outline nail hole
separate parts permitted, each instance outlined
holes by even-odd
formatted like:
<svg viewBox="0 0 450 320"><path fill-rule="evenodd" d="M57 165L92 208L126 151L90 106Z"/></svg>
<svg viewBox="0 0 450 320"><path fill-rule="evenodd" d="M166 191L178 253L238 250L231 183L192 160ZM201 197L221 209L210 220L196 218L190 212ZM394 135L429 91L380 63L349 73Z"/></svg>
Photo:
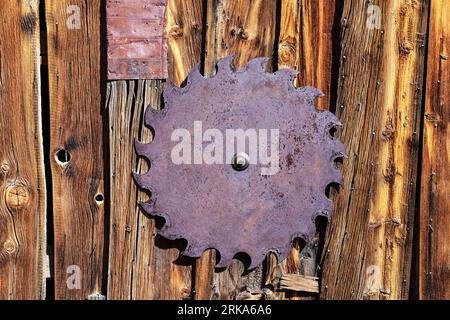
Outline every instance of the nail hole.
<svg viewBox="0 0 450 320"><path fill-rule="evenodd" d="M56 157L56 161L61 165L66 165L69 163L71 159L71 154L66 150L62 149L58 151L57 150Z"/></svg>
<svg viewBox="0 0 450 320"><path fill-rule="evenodd" d="M97 194L95 197L95 201L100 204L104 202L104 195L102 194Z"/></svg>

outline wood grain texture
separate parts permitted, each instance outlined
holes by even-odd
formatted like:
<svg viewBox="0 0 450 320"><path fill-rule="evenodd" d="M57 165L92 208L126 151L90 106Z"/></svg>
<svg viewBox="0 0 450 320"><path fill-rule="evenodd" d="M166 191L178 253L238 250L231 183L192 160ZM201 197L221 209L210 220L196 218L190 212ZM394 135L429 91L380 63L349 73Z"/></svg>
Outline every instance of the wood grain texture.
<svg viewBox="0 0 450 320"><path fill-rule="evenodd" d="M298 292L303 292L319 294L319 279L316 277L312 277L304 276L296 274L286 274L281 277L280 282L280 289Z"/></svg>
<svg viewBox="0 0 450 320"><path fill-rule="evenodd" d="M449 64L450 44L450 4L446 1L438 1L431 1L427 66L426 93L424 121L420 217L420 261L419 276L420 282L419 295L421 299L450 299L450 243L450 227L449 223L450 213L450 108L450 68Z"/></svg>
<svg viewBox="0 0 450 320"><path fill-rule="evenodd" d="M235 59L234 63L237 68L243 68L251 58L261 57L270 58L267 67L270 72L273 65L270 60L273 55L275 39L277 1L269 1L259 0L250 2L241 0L234 1L228 0L208 0L206 17L207 25L205 47L204 72L206 76L214 76L216 62L225 56L234 55ZM230 267L225 270L214 270L215 262L215 252L207 251L197 263L195 282L196 298L200 300L213 299L251 299L263 297L263 267L259 266L256 270L244 275L245 269L242 261L234 259Z"/></svg>
<svg viewBox="0 0 450 320"><path fill-rule="evenodd" d="M232 55L235 56L235 65L239 68L244 67L251 58L262 57L272 58L274 49L276 22L276 1L257 0L251 2L240 0L217 0L213 1L208 1L207 17L208 25L206 49L206 63L210 65L214 65L216 61L226 56Z"/></svg>
<svg viewBox="0 0 450 320"><path fill-rule="evenodd" d="M101 292L103 272L104 223L104 189L103 174L104 170L103 147L103 138L102 97L100 77L102 73L100 55L101 5L100 1L67 0L50 0L45 2L48 37L48 57L50 100L50 129L51 135L50 148L53 194L55 273L55 299L84 299ZM79 12L80 28L74 28L69 19L73 19L73 12ZM69 10L69 6L77 6L79 10L73 10ZM79 287L77 281L79 275Z"/></svg>
<svg viewBox="0 0 450 320"><path fill-rule="evenodd" d="M335 43L333 27L339 19L340 12L336 11L336 1L325 2L315 1L306 1L286 0L281 2L280 14L281 13L277 64L279 69L288 68L297 69L299 74L295 82L295 86L315 86L325 94L316 104L320 109L329 109L333 96L331 92L333 78L332 73L335 53ZM279 264L276 263L276 259L272 257L268 260L265 285L278 289L280 278L286 274L297 274L305 276L317 276L319 271L318 266L319 241L324 230L317 230L317 235L312 243L302 243L299 238L295 242L291 254L286 260ZM314 298L318 295L309 295L284 288L284 290L275 290L277 299L293 299Z"/></svg>
<svg viewBox="0 0 450 320"><path fill-rule="evenodd" d="M339 54L337 45L339 28L339 20L341 17L342 2L334 0L329 1L301 0L299 11L300 26L299 39L298 59L299 81L298 86L312 86L318 89L324 93L324 97L320 98L317 103L318 108L328 110L334 106L335 92L331 91L336 90L335 77L332 72L338 73L338 69L334 70L335 64ZM283 58L284 54L279 53L280 61L284 63ZM286 46L280 44L280 49Z"/></svg>
<svg viewBox="0 0 450 320"><path fill-rule="evenodd" d="M155 221L144 214L137 205L138 202L145 201L149 196L139 191L131 176L131 172L145 172L148 168L148 164L144 161L139 160L134 150L134 139L150 142L152 138L151 131L143 126L145 108L150 107L159 108L163 84L161 80L141 80L139 81L127 81L109 82L108 87L108 98L107 103L110 124L109 129L111 156L110 160L111 174L111 210L110 245L108 283L108 299L112 300L147 299L183 299L188 297L190 290L190 266L181 266L173 263L178 255L178 249L156 236Z"/></svg>
<svg viewBox="0 0 450 320"><path fill-rule="evenodd" d="M148 163L136 156L133 145L135 137L149 143L153 133L143 125L145 108L160 108L165 81L158 79L103 82L107 74L105 61L101 59L106 47L102 34L106 1L66 0L2 0L0 7L0 195L0 299L45 299L47 290L52 297L53 287L45 288L45 277L50 275L46 256L46 216L54 214L54 270L56 299L150 299L360 299L405 299L417 295L422 299L450 299L449 196L450 173L449 94L450 72L449 68L450 8L447 0L327 0L167 0L166 25L169 77L176 85L182 85L193 65L200 62L205 76L214 76L216 62L227 55L235 55L237 68L244 67L249 59L261 56L271 58L266 67L299 69L296 86L313 85L326 94L318 102L318 108L334 110L345 126L335 133L346 145L350 157L339 164L345 176L345 185L330 194L335 204L333 219L325 234L321 229L312 243L295 242L290 256L280 263L273 254L255 270L247 273L241 260L236 258L227 270L215 270L216 252L210 249L198 260L177 257L185 243L167 241L156 235L161 222L144 215L137 204L150 196L138 190L130 173L148 171ZM50 113L42 109L40 67L49 68ZM39 29L39 2L45 6L47 28ZM50 196L46 194L45 160L50 161L51 175L47 177L52 188ZM43 144L49 130L49 157L44 159ZM417 270L411 270L411 252L418 258ZM48 46L49 57L39 65L39 57Z"/></svg>
<svg viewBox="0 0 450 320"><path fill-rule="evenodd" d="M46 217L46 198L42 136L40 93L40 71L39 14L37 1L23 1L18 4L16 0L1 1L0 8L2 18L0 22L0 180L0 193L2 197L0 204L0 299L45 299L43 266L46 250L46 237L45 233Z"/></svg>
<svg viewBox="0 0 450 320"><path fill-rule="evenodd" d="M427 19L427 1L391 0L372 2L380 8L381 29L368 28L368 3L361 1L345 1L341 26L341 55L337 104L337 113L345 127L337 134L345 144L349 155L342 167L345 183L335 201L335 209L325 248L321 299L400 299L408 297L413 223L416 196L419 129L423 86L424 48Z"/></svg>
<svg viewBox="0 0 450 320"><path fill-rule="evenodd" d="M132 172L144 172L148 170L148 163L137 158L134 148L134 139L150 143L152 136L151 131L143 125L146 107L160 108L161 96L165 84L160 80L141 80L137 81L127 81L109 82L107 105L109 116L109 126L111 182L111 201L110 216L111 220L108 283L108 299L187 299L191 297L192 260L177 259L183 242L170 242L158 236L154 220L144 214L137 205L138 202L145 201L149 196L143 192L139 191L131 176ZM170 63L169 79L179 85L184 81L193 65L200 62L202 39L202 1L169 0L167 14L167 27Z"/></svg>
<svg viewBox="0 0 450 320"><path fill-rule="evenodd" d="M203 33L203 1L199 0L190 1L184 0L168 0L167 23L166 31L168 36L169 54L169 79L177 85L181 85L186 79L192 67L196 64L200 63L201 58Z"/></svg>

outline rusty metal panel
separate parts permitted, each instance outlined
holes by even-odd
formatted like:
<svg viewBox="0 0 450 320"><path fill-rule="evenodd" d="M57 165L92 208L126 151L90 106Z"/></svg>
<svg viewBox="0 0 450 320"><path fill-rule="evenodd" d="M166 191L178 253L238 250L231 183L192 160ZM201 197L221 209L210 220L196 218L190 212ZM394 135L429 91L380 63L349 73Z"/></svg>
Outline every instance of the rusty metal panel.
<svg viewBox="0 0 450 320"><path fill-rule="evenodd" d="M107 26L108 48L108 79L112 80L127 79L163 79L167 78L167 40L165 31L166 21L165 15L166 15L167 0L107 0Z"/></svg>
<svg viewBox="0 0 450 320"><path fill-rule="evenodd" d="M143 188L151 192L151 201L141 205L150 215L163 217L166 223L159 233L164 237L172 240L182 238L187 240L188 245L183 254L192 257L199 257L205 249L216 248L220 253L219 267L226 267L237 253L246 252L251 259L251 268L259 264L270 250L275 252L281 261L289 254L294 238L299 237L309 241L315 233L315 216L331 217L332 203L326 196L325 191L330 183L342 183L342 177L334 162L337 158L345 156L345 147L330 135L330 129L341 124L330 111L320 111L315 108L315 100L323 94L311 87L295 88L292 84L297 72L292 70L284 69L272 74L265 71L266 59L261 58L250 61L245 70L234 69L232 58L228 57L218 62L218 73L212 78L205 78L200 74L198 65L190 73L186 87L179 88L169 84L164 93L165 108L160 112L149 108L146 115L146 124L152 127L156 136L150 144L136 143L137 153L150 161L150 170L142 175L135 175L136 182ZM242 157L233 142L229 144L228 135L231 129L253 130L260 134L257 142L246 144ZM207 163L202 152L211 147L212 137L205 140L206 130L215 130L214 149L215 161ZM174 147L179 136L174 132L179 132L189 138L188 148L175 152ZM279 155L268 162L247 160L249 155L256 154L251 148L257 148L259 158L263 154ZM185 158L182 162L174 161L174 155L182 153ZM232 153L224 150L224 137L227 147L232 144Z"/></svg>

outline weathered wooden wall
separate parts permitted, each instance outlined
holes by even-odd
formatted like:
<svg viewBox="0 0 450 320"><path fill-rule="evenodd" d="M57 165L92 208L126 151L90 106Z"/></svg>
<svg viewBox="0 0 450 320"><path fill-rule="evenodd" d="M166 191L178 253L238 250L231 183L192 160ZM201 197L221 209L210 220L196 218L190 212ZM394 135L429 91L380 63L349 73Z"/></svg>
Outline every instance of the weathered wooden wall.
<svg viewBox="0 0 450 320"><path fill-rule="evenodd" d="M156 234L159 223L145 215L136 204L149 196L138 189L130 173L147 171L149 164L137 157L133 149L134 139L150 142L153 133L142 124L146 108L159 108L166 80L138 80L106 81L106 58L105 1L61 0L21 0L4 0L0 5L3 18L0 22L0 195L0 299L43 299L46 295L58 299L272 299L367 299L450 298L449 275L449 192L450 176L449 93L450 72L448 65L450 7L446 0L329 0L168 0L167 21L169 80L181 86L192 67L199 62L206 77L214 76L216 62L225 56L235 55L237 67L243 67L252 57L268 57L267 69L298 68L297 86L313 85L325 93L317 107L337 113L344 126L335 133L346 145L349 157L338 163L344 173L345 183L338 191L331 187L329 194L335 204L332 223L317 221L317 236L311 244L295 240L291 255L283 262L271 255L253 271L246 272L243 263L237 258L227 270L215 270L215 250L206 251L198 260L177 257L184 242L167 241ZM380 8L379 26L372 28L368 24L373 17L372 4ZM41 45L47 48L48 58L39 59ZM39 6L46 28L39 31ZM45 275L53 278L45 288ZM46 252L49 256L50 266L45 263ZM73 20L75 12L79 14L79 21Z"/></svg>
<svg viewBox="0 0 450 320"><path fill-rule="evenodd" d="M0 38L0 216L0 299L41 299L45 297L44 288L44 266L46 246L45 230L46 206L43 144L41 124L40 80L39 13L36 1L29 0L18 5L17 1L5 1L1 3Z"/></svg>
<svg viewBox="0 0 450 320"><path fill-rule="evenodd" d="M53 223L54 227L54 263L55 295L56 299L84 299L100 293L103 276L103 268L105 239L104 228L104 177L105 167L103 153L103 114L101 79L101 46L101 5L99 1L69 0L46 0L45 5L48 46L48 66L50 103L49 122L50 138L49 159L51 166ZM77 6L83 15L78 28L76 23L70 26L70 6ZM71 275L80 276L80 286L75 282L68 286Z"/></svg>
<svg viewBox="0 0 450 320"><path fill-rule="evenodd" d="M359 299L363 298L396 299L407 298L410 280L412 236L416 194L420 119L423 96L424 48L424 35L426 31L428 1L373 1L382 9L381 30L367 28L367 4L361 1L345 1L341 21L340 52L340 64L336 113L345 125L338 135L346 146L349 157L342 167L345 183L335 198L334 215L325 246L322 285L322 298ZM374 284L367 280L381 277L381 282Z"/></svg>

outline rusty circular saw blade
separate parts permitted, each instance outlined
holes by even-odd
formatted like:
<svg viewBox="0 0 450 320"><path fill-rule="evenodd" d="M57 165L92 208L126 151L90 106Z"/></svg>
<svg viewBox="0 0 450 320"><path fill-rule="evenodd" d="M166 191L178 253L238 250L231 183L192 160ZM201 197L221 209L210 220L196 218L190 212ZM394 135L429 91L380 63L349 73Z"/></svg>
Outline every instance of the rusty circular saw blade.
<svg viewBox="0 0 450 320"><path fill-rule="evenodd" d="M335 159L345 156L345 147L329 134L331 129L341 124L332 112L316 110L315 100L323 94L312 87L294 88L293 80L298 72L287 68L270 74L265 69L267 58L258 58L250 61L244 69L236 70L233 65L233 57L227 57L218 62L217 75L208 79L201 75L197 66L191 71L186 86L181 88L168 84L164 92L165 107L161 112L148 107L145 118L146 124L154 129L155 137L151 143L136 142L136 152L150 161L150 170L142 175L135 174L135 179L140 187L151 192L151 200L140 205L149 215L163 217L166 223L157 233L170 240L187 239L187 246L182 255L198 258L206 249L215 249L221 254L217 267L227 267L237 253L247 253L251 260L250 270L260 264L268 252L273 251L281 261L289 254L294 239L300 237L309 242L315 233L315 218L319 215L331 218L332 203L325 194L326 187L333 183L342 184L342 175L335 165ZM203 131L214 128L224 132L228 129L279 129L279 172L272 175L261 175L263 164L252 164L243 172L236 171L230 164L174 164L171 158L172 149L176 143L171 138L173 131L178 128L185 128L194 136L193 121L202 121Z"/></svg>

